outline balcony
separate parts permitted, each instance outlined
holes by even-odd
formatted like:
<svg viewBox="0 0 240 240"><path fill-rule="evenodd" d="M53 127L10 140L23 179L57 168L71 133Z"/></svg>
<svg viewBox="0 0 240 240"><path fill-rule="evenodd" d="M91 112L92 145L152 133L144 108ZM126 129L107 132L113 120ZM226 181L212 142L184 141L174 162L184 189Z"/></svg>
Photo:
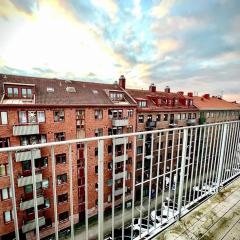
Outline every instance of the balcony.
<svg viewBox="0 0 240 240"><path fill-rule="evenodd" d="M15 155L16 162L26 161L27 160L31 160L31 151L29 150L26 151L16 152ZM33 151L34 159L36 159L41 158L41 154L40 149L34 149Z"/></svg>
<svg viewBox="0 0 240 240"><path fill-rule="evenodd" d="M26 223L22 226L22 232L25 233L35 229L36 227L36 222L37 221L34 220L30 221ZM45 217L43 217L45 216L41 217L38 219L39 227L44 226L45 224Z"/></svg>
<svg viewBox="0 0 240 240"><path fill-rule="evenodd" d="M125 140L125 138L116 138L112 141L116 144L114 145L120 145L124 144ZM126 143L128 143L128 137L126 140Z"/></svg>
<svg viewBox="0 0 240 240"><path fill-rule="evenodd" d="M119 155L121 156L116 156L115 159L115 163L122 162L124 161L124 155ZM126 161L128 158L128 154L126 154Z"/></svg>
<svg viewBox="0 0 240 240"><path fill-rule="evenodd" d="M139 223L139 212L146 223L147 218L151 223L149 229L143 232L133 231L137 234L136 239L152 238L184 217L191 216L189 220L177 222L191 223L189 236L208 236L206 232L195 233L193 227L196 222L209 224L214 214L209 216L193 210L199 205L210 211L210 206L204 207L209 198L216 208L215 214L228 217L219 221L224 223L228 220L239 218L239 210L232 206L236 215L228 215L229 206L228 196L234 196L235 205L238 205L239 197L234 194L235 188L230 184L236 182L239 188L240 166L240 141L239 137L240 121L234 121L225 123L205 124L205 125L164 130L170 139L164 137L163 141L172 140L171 144L148 144L151 140L146 141L144 146L144 141L139 141L134 150L133 161L124 168L124 163L116 164L115 168L114 181L111 171L107 171L106 164L109 158L105 159L109 154L108 146L111 140L116 142L119 138L123 139L126 135L116 135L81 140L82 143L91 143L95 148L97 140L101 139L105 144L98 143L98 153L95 164L88 163L90 175L94 170L98 160L97 176L94 182L88 177L83 184L97 184L98 191L93 194L89 192L85 193L85 187L81 188L81 197L89 194L90 198L82 198L81 204L85 201L89 211L87 216L96 218L88 226L89 234L86 239L95 239L99 237L103 240L105 235L111 234L113 219L116 227L120 228L124 219L124 229L129 230L129 225L135 217L138 221L133 227ZM110 219L103 217L108 206L112 206L114 198L110 197L110 190L115 185L116 210ZM39 218L46 216L53 219L54 214L59 214L57 203L51 202L51 211L47 210L38 210ZM34 228L34 211L25 217L23 231L26 232ZM18 178L18 186L24 186L32 183L32 176L27 173L26 177ZM78 210L74 208L73 215L69 210L69 219L75 220L64 223L73 229ZM73 239L85 239L86 232L84 227L74 232ZM41 148L52 147L56 150L60 146L68 146L61 142L54 142L40 145ZM17 211L32 206L32 202L24 203L19 207L19 198L13 207ZM20 151L23 147L0 148L0 153L4 153ZM117 161L123 161L122 146L116 149ZM70 190L69 195L69 205L79 204ZM143 134L147 137L149 130L142 133L135 133L127 135L129 138L135 136L137 140ZM127 178L134 168L136 168L135 182ZM123 201L122 195L127 190L125 208L119 207ZM36 182L41 182L42 178L41 172L36 172ZM130 196L134 204L134 211L128 207ZM91 148L86 147L87 156L94 154ZM25 201L32 200L34 196L28 196L24 193ZM225 200L221 197L227 198L227 205L217 208ZM178 231L177 234L187 231L186 226L177 228L184 231ZM16 215L13 210L13 218L21 217L18 221L22 220L22 215ZM164 216L163 223L159 218L159 211ZM157 130L153 133L160 137L161 130ZM206 225L201 225L195 229L204 229ZM221 226L234 226L230 222ZM96 202L97 206L91 206L90 202ZM46 231L40 230L41 238ZM63 225L59 225L57 230L61 230ZM173 142L173 129L176 134ZM67 150L68 160L71 152ZM36 238L31 231L32 240ZM73 173L77 171L73 164ZM143 169L143 157L145 157ZM44 206L40 204L39 209ZM166 147L171 145L171 149ZM21 175L25 174L21 170ZM218 195L218 191L223 192ZM18 230L17 225L14 230ZM151 182L151 190L149 187Z"/></svg>
<svg viewBox="0 0 240 240"><path fill-rule="evenodd" d="M123 171L125 172L120 172L115 174L115 180L118 180L123 178L125 173L125 180L127 177L127 171Z"/></svg>
<svg viewBox="0 0 240 240"><path fill-rule="evenodd" d="M123 194L123 188L122 188L115 190L114 196L118 196ZM125 188L125 194L127 192L127 188Z"/></svg>
<svg viewBox="0 0 240 240"><path fill-rule="evenodd" d="M32 176L25 176L27 177L22 176L18 178L18 187L22 187L28 185L33 184L33 180ZM43 174L39 173L37 174L36 175L36 183L41 182L42 182L42 175Z"/></svg>
<svg viewBox="0 0 240 240"><path fill-rule="evenodd" d="M20 210L23 210L21 211L34 207L34 200L32 199L30 200L21 202L20 205ZM37 196L37 205L40 205L44 204L44 198L43 196L39 196L38 198Z"/></svg>
<svg viewBox="0 0 240 240"><path fill-rule="evenodd" d="M23 125L13 126L13 136L17 136L30 135L39 134L39 125L37 124L32 124L30 125Z"/></svg>
<svg viewBox="0 0 240 240"><path fill-rule="evenodd" d="M123 118L125 119L113 119L112 121L112 125L115 127L119 127L128 126L129 122L128 118Z"/></svg>
<svg viewBox="0 0 240 240"><path fill-rule="evenodd" d="M193 126L196 125L196 119L187 119L187 123L189 126Z"/></svg>

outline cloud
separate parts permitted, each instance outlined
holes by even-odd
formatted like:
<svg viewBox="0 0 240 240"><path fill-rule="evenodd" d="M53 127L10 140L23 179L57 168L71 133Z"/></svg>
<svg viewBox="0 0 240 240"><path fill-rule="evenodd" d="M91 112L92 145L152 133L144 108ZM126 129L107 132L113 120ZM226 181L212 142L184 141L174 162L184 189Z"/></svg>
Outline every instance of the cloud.
<svg viewBox="0 0 240 240"><path fill-rule="evenodd" d="M38 7L38 1L36 0L10 0L13 5L14 3L14 6L23 11L29 14L32 14Z"/></svg>
<svg viewBox="0 0 240 240"><path fill-rule="evenodd" d="M142 18L142 13L141 4L141 0L133 0L134 4L134 7L132 13L133 13L133 17L134 15L138 20Z"/></svg>
<svg viewBox="0 0 240 240"><path fill-rule="evenodd" d="M91 3L96 7L101 9L105 11L113 22L116 22L117 20L117 18L118 6L114 0L100 0L102 1L96 0L91 0Z"/></svg>
<svg viewBox="0 0 240 240"><path fill-rule="evenodd" d="M166 16L167 15L174 4L176 0L162 0L159 4L153 7L151 11L151 15L157 18L162 18Z"/></svg>
<svg viewBox="0 0 240 240"><path fill-rule="evenodd" d="M175 51L176 49L180 48L181 45L180 42L174 39L163 39L165 40L160 40L155 43L156 47L161 51L159 52L165 52L163 53Z"/></svg>

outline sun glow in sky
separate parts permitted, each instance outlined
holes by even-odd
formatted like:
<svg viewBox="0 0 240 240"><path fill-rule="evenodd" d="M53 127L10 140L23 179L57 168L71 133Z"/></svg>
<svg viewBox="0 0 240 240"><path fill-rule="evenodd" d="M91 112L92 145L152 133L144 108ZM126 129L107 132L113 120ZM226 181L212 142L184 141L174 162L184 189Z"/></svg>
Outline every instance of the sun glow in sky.
<svg viewBox="0 0 240 240"><path fill-rule="evenodd" d="M211 0L207 1L173 0L88 0L1 0L0 7L0 72L12 74L73 79L111 83L118 79L119 75L124 74L127 79L127 87L146 88L153 82L162 90L167 84L174 90L196 91L200 94L207 92L216 95L223 91L226 99L240 101L240 5L240 0Z"/></svg>

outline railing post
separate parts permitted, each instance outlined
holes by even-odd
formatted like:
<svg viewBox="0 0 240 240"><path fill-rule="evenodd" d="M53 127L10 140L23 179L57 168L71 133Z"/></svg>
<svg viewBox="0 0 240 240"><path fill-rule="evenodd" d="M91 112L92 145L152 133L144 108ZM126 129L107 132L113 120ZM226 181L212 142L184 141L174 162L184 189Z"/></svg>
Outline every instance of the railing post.
<svg viewBox="0 0 240 240"><path fill-rule="evenodd" d="M69 184L70 192L69 190L70 196L70 216L71 232L71 240L75 239L74 238L74 212L73 205L74 207L73 198L73 172L72 155L72 146L70 143L68 146L69 168L69 174L70 186Z"/></svg>
<svg viewBox="0 0 240 240"><path fill-rule="evenodd" d="M98 240L103 240L104 236L103 232L104 216L104 140L99 140L98 143ZM115 184L114 182L113 184Z"/></svg>
<svg viewBox="0 0 240 240"><path fill-rule="evenodd" d="M188 129L184 129L183 138L183 142L182 157L181 162L180 179L179 188L178 205L178 218L179 220L181 216L182 200L184 184L185 171L186 159L187 145Z"/></svg>
<svg viewBox="0 0 240 240"><path fill-rule="evenodd" d="M34 150L31 150L31 160L32 174L33 190L34 209L35 214L36 230L36 239L38 240L40 239L39 226L38 210L37 197L36 181L35 166Z"/></svg>
<svg viewBox="0 0 240 240"><path fill-rule="evenodd" d="M11 185L12 197L13 213L14 218L13 219L14 223L15 233L16 240L20 240L19 235L18 220L17 211L16 202L15 187L14 176L12 160L12 152L8 152L8 161L10 169L10 179Z"/></svg>
<svg viewBox="0 0 240 240"><path fill-rule="evenodd" d="M217 192L219 192L221 180L221 177L222 173L224 156L225 146L227 135L227 128L228 126L225 122L224 126L222 138L222 142L220 155L219 166L217 180Z"/></svg>

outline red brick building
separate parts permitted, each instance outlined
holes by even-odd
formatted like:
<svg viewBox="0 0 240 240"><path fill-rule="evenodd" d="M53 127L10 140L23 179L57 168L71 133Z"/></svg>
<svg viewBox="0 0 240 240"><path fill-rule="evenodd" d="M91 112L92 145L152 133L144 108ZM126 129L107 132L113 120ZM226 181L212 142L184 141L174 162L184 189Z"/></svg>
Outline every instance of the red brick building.
<svg viewBox="0 0 240 240"><path fill-rule="evenodd" d="M126 91L117 84L105 84L27 77L1 74L0 79L0 147L15 146L98 136L134 132L136 123L136 104ZM19 226L21 236L30 239L34 238L34 219L32 177L30 155L29 151L13 153L15 184L15 191L17 203ZM39 215L40 236L45 237L54 232L53 224L54 220L51 156L51 148L45 148L35 150L35 160ZM55 146L57 207L59 230L66 228L70 225L69 218L70 207L69 202L69 183L68 150L67 146ZM10 184L8 169L8 157L4 154L0 155L0 237L6 239L12 236L14 231ZM74 222L76 223L84 218L85 199L84 192L84 148L82 144L72 145L73 167L73 190ZM89 218L97 213L97 180L98 176L97 155L98 150L95 143L87 144L88 152L88 200ZM107 140L104 147L104 194L105 208L111 208L112 184L112 140ZM131 164L132 152L132 139L129 137L127 147L127 174L126 185L129 190L126 194L126 200L132 199L130 193L132 170ZM116 156L120 158L116 166L116 173L123 171L123 142L119 141L116 147ZM121 204L121 188L123 181L121 175L116 181L115 204Z"/></svg>
<svg viewBox="0 0 240 240"><path fill-rule="evenodd" d="M198 122L198 109L193 104L193 94L189 92L186 96L183 92L173 93L168 86L162 91L157 91L156 87L153 83L148 90L131 89L127 89L128 93L134 98L138 105L137 110L137 119L136 128L139 132L144 131L162 129L180 127L191 125L196 125ZM147 134L145 138L145 152L143 146L143 137L137 140L137 148L136 177L136 184L140 184L142 181L146 182L150 177L155 178L157 175L158 150L160 147L160 168L163 169L164 161L166 154L166 160L167 169L170 168L172 158L175 165L176 164L177 152L177 147L174 147L174 150L172 154L172 146L177 146L178 142L178 137L176 133L173 140L173 134L169 131L168 137L164 133L161 137L161 143L159 143L159 136L156 134ZM149 182L144 184L143 191L143 197L149 196ZM156 181L154 180L151 187L151 195L155 195L156 185ZM139 199L141 191L140 187L136 187L136 198ZM142 179L142 171L143 163L144 165L144 176ZM151 152L151 145L153 142L153 155ZM152 172L150 171L151 167L151 157L152 159ZM159 185L159 192L163 187ZM180 136L180 145L182 140L182 136ZM143 153L144 154L144 164L143 162ZM151 140L153 135L153 141ZM167 148L167 154L165 152Z"/></svg>

